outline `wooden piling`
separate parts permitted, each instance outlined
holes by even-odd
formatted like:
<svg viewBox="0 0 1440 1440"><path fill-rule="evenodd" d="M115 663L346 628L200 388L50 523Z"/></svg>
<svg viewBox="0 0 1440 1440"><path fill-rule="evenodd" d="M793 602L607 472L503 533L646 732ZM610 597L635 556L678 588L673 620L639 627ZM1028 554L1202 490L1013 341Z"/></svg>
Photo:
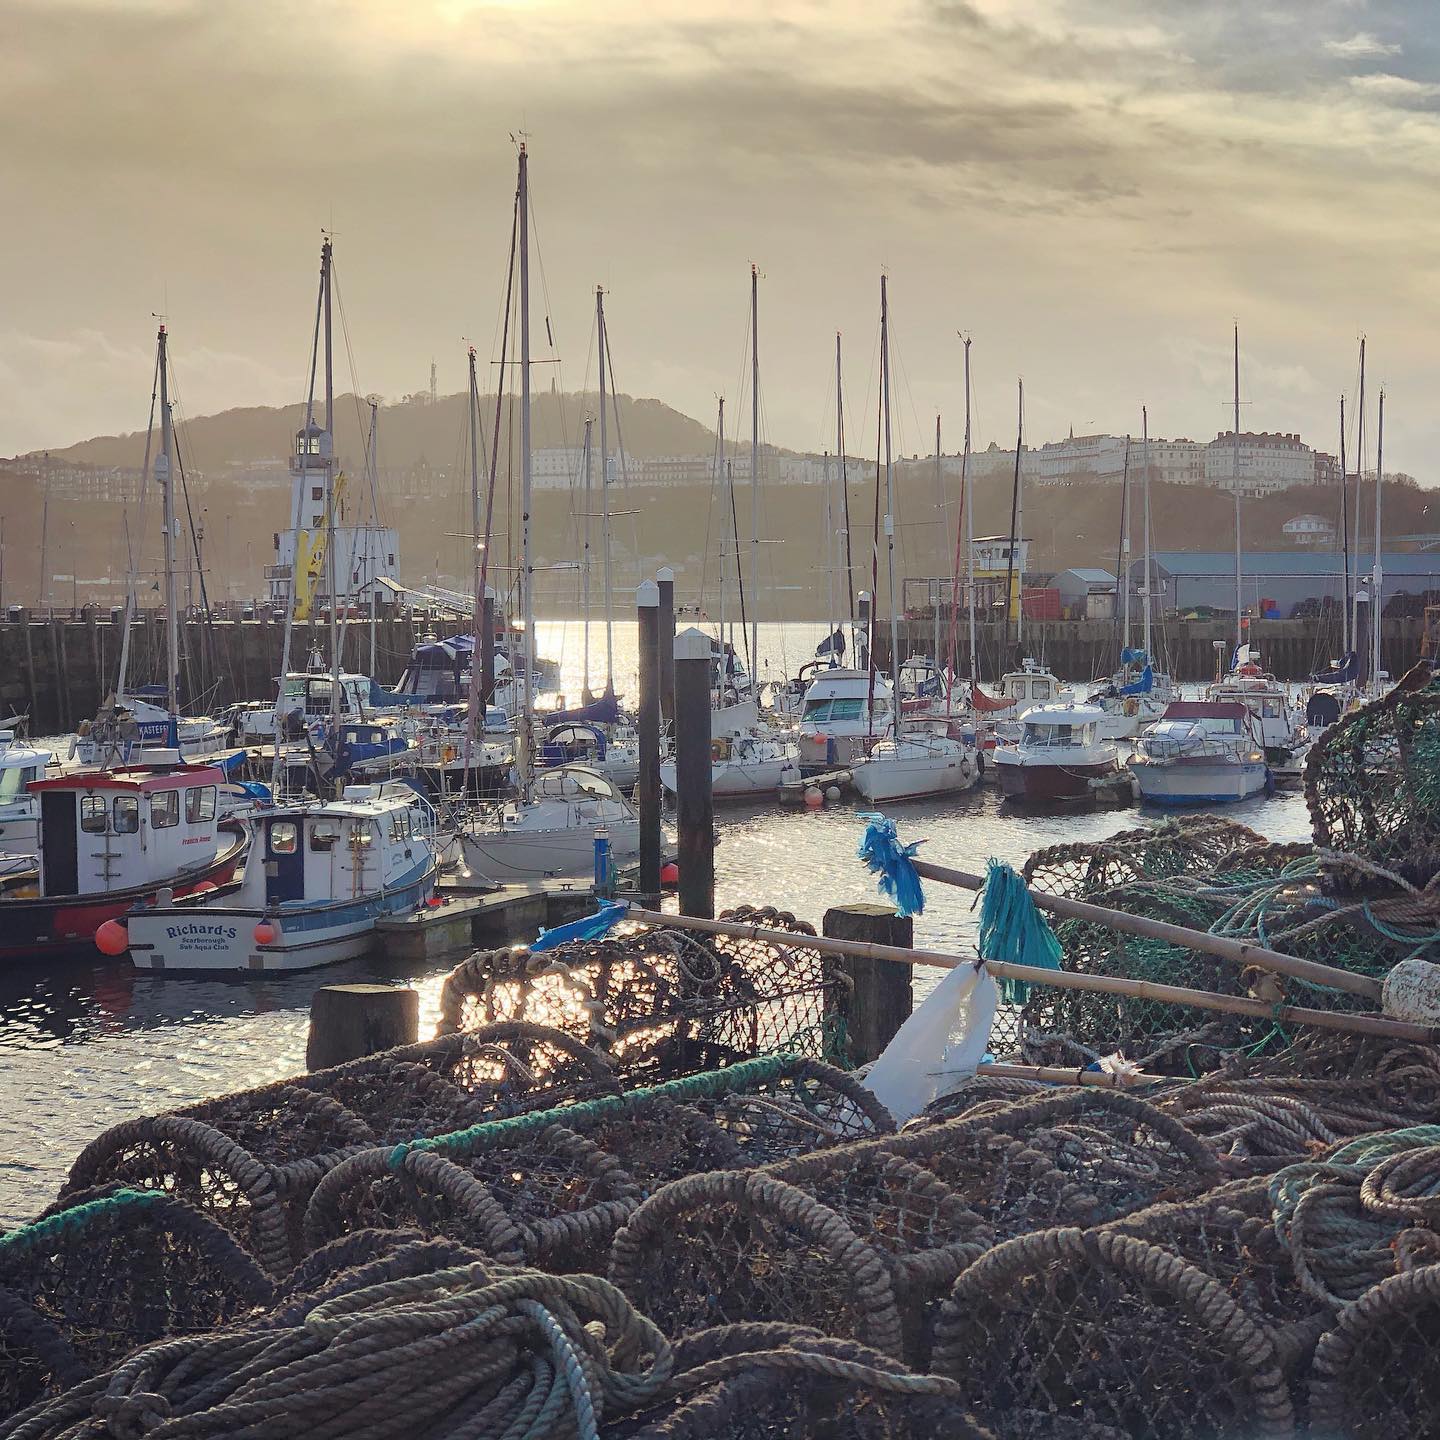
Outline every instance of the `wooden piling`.
<svg viewBox="0 0 1440 1440"><path fill-rule="evenodd" d="M319 987L313 994L306 1054L306 1068L314 1072L358 1058L418 1041L418 992L412 988L372 984L338 984Z"/></svg>
<svg viewBox="0 0 1440 1440"><path fill-rule="evenodd" d="M662 725L670 725L673 729L675 702L675 675L674 570L667 566L656 571L659 599L658 629L659 702Z"/></svg>
<svg viewBox="0 0 1440 1440"><path fill-rule="evenodd" d="M636 596L638 628L638 685L637 727L639 747L639 768L637 794L640 823L638 888L642 895L658 897L660 892L661 846L661 825L659 653L659 594L656 582L647 580L638 585Z"/></svg>
<svg viewBox="0 0 1440 1440"><path fill-rule="evenodd" d="M676 685L675 748L680 912L707 919L714 917L714 806L713 802L710 705L712 658L710 637L692 626L676 637L674 644Z"/></svg>
<svg viewBox="0 0 1440 1440"><path fill-rule="evenodd" d="M839 956L834 963L849 981L849 994L842 999L846 1055L852 1065L864 1064L878 1057L913 1010L913 967L890 960L855 956ZM860 941L908 949L913 945L913 918L897 916L891 907L870 903L859 903L827 909L822 922L822 936L845 941Z"/></svg>

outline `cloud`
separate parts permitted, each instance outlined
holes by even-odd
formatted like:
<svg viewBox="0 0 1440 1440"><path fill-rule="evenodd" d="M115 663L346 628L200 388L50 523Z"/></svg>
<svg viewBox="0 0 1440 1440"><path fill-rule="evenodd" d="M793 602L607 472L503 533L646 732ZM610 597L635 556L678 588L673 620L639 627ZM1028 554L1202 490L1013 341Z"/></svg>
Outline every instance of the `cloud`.
<svg viewBox="0 0 1440 1440"><path fill-rule="evenodd" d="M1367 98L1386 104L1401 106L1419 106L1440 98L1440 84L1416 80L1387 72L1350 77L1349 82L1352 89Z"/></svg>
<svg viewBox="0 0 1440 1440"><path fill-rule="evenodd" d="M1328 54L1343 59L1367 59L1401 55L1403 48L1399 43L1387 42L1381 40L1371 32L1361 31L1345 39L1329 39L1323 42L1322 47Z"/></svg>

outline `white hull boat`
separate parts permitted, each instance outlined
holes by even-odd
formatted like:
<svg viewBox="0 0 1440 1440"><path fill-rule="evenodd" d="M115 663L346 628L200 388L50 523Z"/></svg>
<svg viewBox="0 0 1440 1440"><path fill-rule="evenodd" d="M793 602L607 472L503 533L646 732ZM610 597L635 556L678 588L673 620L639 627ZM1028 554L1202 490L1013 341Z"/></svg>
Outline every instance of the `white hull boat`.
<svg viewBox="0 0 1440 1440"><path fill-rule="evenodd" d="M1254 720L1246 706L1237 701L1173 701L1159 723L1139 741L1130 765L1143 801L1178 806L1241 801L1274 785Z"/></svg>
<svg viewBox="0 0 1440 1440"><path fill-rule="evenodd" d="M138 908L125 917L132 964L140 971L263 973L306 970L365 956L374 945L377 919L414 912L433 894L436 869L432 808L406 783L348 786L340 800L278 806L255 817L253 854L241 881L180 903L163 897L154 906Z"/></svg>
<svg viewBox="0 0 1440 1440"><path fill-rule="evenodd" d="M873 749L869 757L856 763L851 770L852 784L868 802L881 804L889 802L962 792L973 787L980 777L975 749L960 740L940 735L906 734L898 740L881 741Z"/></svg>
<svg viewBox="0 0 1440 1440"><path fill-rule="evenodd" d="M716 799L744 799L762 795L772 795L781 785L797 781L801 778L796 748L787 742L754 737L722 738L712 741L713 760L711 771L712 796ZM672 794L676 793L676 766L674 760L666 760L660 766L661 784Z"/></svg>
<svg viewBox="0 0 1440 1440"><path fill-rule="evenodd" d="M606 777L580 766L572 765L541 773L535 780L528 800L509 802L487 820L468 825L458 832L463 868L472 878L492 884L581 879L593 876L597 833L608 837L612 862L618 868L638 861L640 842L639 816Z"/></svg>

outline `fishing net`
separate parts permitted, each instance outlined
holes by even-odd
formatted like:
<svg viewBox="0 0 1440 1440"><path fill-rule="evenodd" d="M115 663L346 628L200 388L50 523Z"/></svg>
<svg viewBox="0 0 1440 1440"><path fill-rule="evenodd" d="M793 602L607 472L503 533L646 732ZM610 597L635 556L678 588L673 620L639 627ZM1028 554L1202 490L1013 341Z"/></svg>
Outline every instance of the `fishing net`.
<svg viewBox="0 0 1440 1440"><path fill-rule="evenodd" d="M1310 1417L1312 1434L1362 1440L1394 1440L1398 1437L1427 1437L1440 1433L1440 1266L1432 1252L1428 1262L1382 1281L1340 1312L1334 1329L1325 1334L1317 1347L1310 1381Z"/></svg>
<svg viewBox="0 0 1440 1440"><path fill-rule="evenodd" d="M14 1410L49 1390L91 1374L142 1343L177 1334L207 1330L242 1315L271 1298L271 1282L231 1237L205 1216L175 1198L114 1188L74 1197L76 1202L0 1237L0 1337L11 1364L0 1366L0 1402Z"/></svg>
<svg viewBox="0 0 1440 1440"><path fill-rule="evenodd" d="M475 953L454 970L441 988L441 1033L465 1032L503 1019L524 1019L552 1026L608 1052L629 1073L656 1080L731 1063L735 1059L784 1050L820 1058L838 1052L834 1018L843 981L839 972L815 951L773 941L705 935L677 928L653 927L592 941L573 941L534 955L524 948ZM785 912L744 907L721 916L765 928L814 935L813 928Z"/></svg>
<svg viewBox="0 0 1440 1440"><path fill-rule="evenodd" d="M449 1236L506 1261L525 1260L558 1270L603 1269L612 1237L648 1191L670 1179L706 1170L758 1165L789 1156L826 1150L859 1137L893 1130L893 1122L873 1095L844 1073L804 1057L764 1057L652 1087L509 1117L409 1145L378 1147L347 1157L317 1184L305 1218L305 1244L312 1248L354 1229L413 1228L425 1234Z"/></svg>
<svg viewBox="0 0 1440 1440"><path fill-rule="evenodd" d="M676 1396L608 1429L607 1440L773 1440L780 1436L801 1440L928 1440L943 1435L949 1440L993 1440L958 1401L958 1387L941 1377L915 1374L888 1356L861 1345L783 1323L749 1323L711 1328L679 1339L674 1345L675 1375L668 1389Z"/></svg>
<svg viewBox="0 0 1440 1440"><path fill-rule="evenodd" d="M1167 1249L1115 1232L1061 1228L1025 1235L996 1247L961 1274L939 1317L933 1369L956 1380L980 1419L1016 1440L1054 1436L1057 1419L1104 1428L1123 1436L1201 1436L1242 1440L1293 1434L1292 1404L1271 1340L1221 1285Z"/></svg>

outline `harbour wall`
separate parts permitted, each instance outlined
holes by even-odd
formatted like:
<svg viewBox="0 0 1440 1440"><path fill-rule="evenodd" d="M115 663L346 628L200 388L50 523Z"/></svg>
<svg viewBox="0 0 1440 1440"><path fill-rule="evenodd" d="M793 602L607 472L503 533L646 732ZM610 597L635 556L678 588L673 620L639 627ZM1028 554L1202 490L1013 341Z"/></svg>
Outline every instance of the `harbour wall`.
<svg viewBox="0 0 1440 1440"><path fill-rule="evenodd" d="M12 714L29 714L31 734L67 732L94 715L115 684L124 627L103 611L76 617L0 622L0 722ZM268 698L281 667L284 621L257 619L186 623L182 630L182 669L192 711L211 711L239 700ZM1116 665L1116 630L1112 622L1027 622L1022 644L1011 648L1010 665L1025 655L1044 661L1064 680L1085 680L1110 673ZM1168 624L1158 637L1156 649L1177 680L1202 681L1215 677L1217 640L1227 661L1233 644L1233 627L1225 622ZM1249 634L1266 667L1282 679L1299 680L1327 662L1312 622L1252 620ZM435 625L429 617L400 617L376 621L376 679L387 685L397 680L416 642ZM132 626L129 674L140 684L164 673L165 626L157 616L141 615ZM1392 677L1402 674L1419 656L1424 626L1420 619L1387 619L1382 624L1382 660ZM370 621L350 620L344 643L346 668L369 673ZM1001 625L980 626L981 678L994 681L1000 668ZM900 625L903 654L929 654L933 647L933 621L911 619ZM296 626L291 645L291 668L304 668L312 643L325 648L323 627ZM889 622L882 616L876 626L877 656L888 665ZM958 636L962 663L966 638L963 622Z"/></svg>
<svg viewBox="0 0 1440 1440"><path fill-rule="evenodd" d="M124 632L124 623L112 623L108 611L75 617L0 623L0 722L12 714L29 714L31 735L73 731L82 719L92 718L115 686ZM196 621L181 626L182 677L191 712L208 713L237 701L274 697L274 677L280 673L285 629L283 620L268 619ZM397 680L419 637L434 629L432 619L401 617L376 621L376 679L387 685ZM166 629L162 619L143 613L132 624L128 673L134 685L146 683L165 674ZM369 673L370 621L348 621L344 643L345 668ZM304 669L313 643L326 650L326 626L297 625L292 634L290 668Z"/></svg>
<svg viewBox="0 0 1440 1440"><path fill-rule="evenodd" d="M1021 644L1011 641L1006 665L995 664L1004 642L1000 623L979 626L980 677L993 681L1000 669L1017 667L1022 657L1032 657L1047 664L1060 679L1085 681L1113 673L1118 664L1117 626L1111 621L1070 621L1036 622L1026 620ZM1215 679L1218 652L1228 667L1235 643L1234 620L1213 622L1171 622L1155 628L1154 647L1159 665L1179 681L1201 682ZM1246 632L1264 667L1283 680L1300 680L1338 658L1338 640L1322 643L1314 621L1250 621ZM1397 678L1419 659L1425 624L1418 617L1382 620L1381 667ZM929 655L935 647L933 618L911 619L900 624L901 655ZM889 636L888 620L877 620L875 643L880 663L888 666ZM967 648L966 624L962 613L956 642L963 669ZM941 650L948 646L948 616L942 617Z"/></svg>

